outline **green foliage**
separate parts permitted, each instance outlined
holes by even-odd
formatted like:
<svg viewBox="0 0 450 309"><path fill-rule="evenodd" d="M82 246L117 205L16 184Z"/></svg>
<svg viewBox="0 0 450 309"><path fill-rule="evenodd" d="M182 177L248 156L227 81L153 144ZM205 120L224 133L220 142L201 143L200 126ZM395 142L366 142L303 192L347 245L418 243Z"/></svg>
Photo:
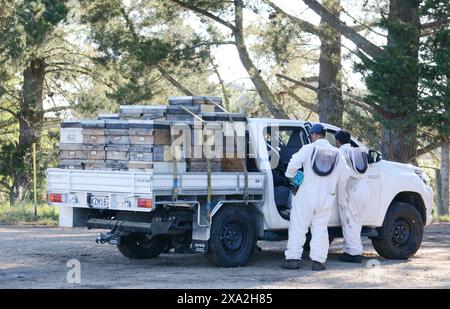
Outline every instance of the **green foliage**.
<svg viewBox="0 0 450 309"><path fill-rule="evenodd" d="M383 20L380 25L389 32L388 44L384 46L381 55L375 59L370 59L361 54L361 62L355 66L355 70L363 74L369 93L365 98L366 102L377 109L373 118L387 128L411 125L416 125L428 134L419 133L422 142L426 140L431 142L440 136L447 136L450 132L449 124L450 114L450 91L448 78L450 74L450 32L447 22L438 27L430 27L428 34L421 38L421 34L416 25L396 20ZM423 2L420 8L421 19L431 23L448 18L450 3L438 0L428 0ZM411 1L412 5L417 5L418 1Z"/></svg>
<svg viewBox="0 0 450 309"><path fill-rule="evenodd" d="M418 102L417 94L418 68L417 51L419 39L419 34L417 30L414 26L398 21L386 21L381 24L395 37L395 44L384 46L383 51L375 60L360 54L361 62L355 66L356 70L364 75L367 88L371 92L365 98L369 105L377 106L387 113L383 115L378 113L374 115L376 120L381 122L388 128L396 124L401 119L404 125L417 123L419 115L417 112Z"/></svg>
<svg viewBox="0 0 450 309"><path fill-rule="evenodd" d="M192 75L204 68L209 52L209 48L205 39L183 23L183 19L176 15L172 6L152 1L135 1L128 6L121 1L99 1L83 1L83 19L90 27L90 38L97 46L98 55L94 59L98 65L102 65L106 67L115 67L119 78L115 78L116 86L107 92L107 97L121 104L132 104L141 103L149 100L157 94L154 85L161 79L157 67L159 65L164 66L165 70L170 73L184 68L190 70Z"/></svg>
<svg viewBox="0 0 450 309"><path fill-rule="evenodd" d="M422 43L421 48L421 57L423 60L419 67L420 71L420 80L421 92L424 93L422 101L422 110L427 111L421 120L422 124L429 127L434 128L439 135L446 136L450 135L450 31L449 24L443 23L431 32ZM450 12L450 3L433 0L427 0L422 8L422 14L430 19L438 21L449 17Z"/></svg>
<svg viewBox="0 0 450 309"><path fill-rule="evenodd" d="M12 205L4 204L0 204L0 223L7 224L35 224L49 226L58 226L58 208L53 206L49 206L45 204L39 204L37 207L37 218L35 218L34 213L34 205L30 203L23 203L25 204Z"/></svg>

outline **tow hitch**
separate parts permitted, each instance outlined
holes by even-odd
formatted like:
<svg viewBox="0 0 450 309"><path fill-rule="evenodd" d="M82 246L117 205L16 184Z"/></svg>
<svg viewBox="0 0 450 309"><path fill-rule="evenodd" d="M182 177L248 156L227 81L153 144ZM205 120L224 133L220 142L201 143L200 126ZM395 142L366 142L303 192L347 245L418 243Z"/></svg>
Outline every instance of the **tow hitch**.
<svg viewBox="0 0 450 309"><path fill-rule="evenodd" d="M112 245L120 245L121 238L121 234L118 230L119 225L117 223L110 232L104 233L99 233L96 239L96 243L102 244L107 243L111 244Z"/></svg>
<svg viewBox="0 0 450 309"><path fill-rule="evenodd" d="M104 244L107 243L113 245L120 245L121 235L118 233L106 232L108 233L99 233L96 239L96 243L100 244Z"/></svg>

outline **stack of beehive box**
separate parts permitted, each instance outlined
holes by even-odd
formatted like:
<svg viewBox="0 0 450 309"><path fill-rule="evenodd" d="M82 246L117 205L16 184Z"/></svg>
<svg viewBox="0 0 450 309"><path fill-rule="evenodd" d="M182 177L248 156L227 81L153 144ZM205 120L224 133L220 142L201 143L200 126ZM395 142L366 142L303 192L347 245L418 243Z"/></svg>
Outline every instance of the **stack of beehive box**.
<svg viewBox="0 0 450 309"><path fill-rule="evenodd" d="M235 124L230 123L230 116L215 105L210 103L210 99L220 106L222 100L216 97L207 99L203 97L170 97L169 105L149 106L135 105L121 106L119 114L109 114L99 115L98 119L76 120L65 120L61 126L60 167L72 169L107 170L128 170L147 171L152 170L156 173L172 173L176 164L177 172L189 171L194 172L205 172L207 168L206 156L210 157L211 169L216 172L223 171L242 171L241 160L235 156L240 147L245 146L245 115L239 114L231 114ZM233 127L244 126L244 131L237 130L242 133L237 135L238 147L234 146ZM175 145L179 139L181 133L186 134L185 128L190 129L180 146ZM215 137L215 130L222 130L224 136L220 142ZM222 142L223 151L219 153L212 144L217 144ZM206 128L209 133L206 140L204 134ZM198 117L202 118L203 122L197 121Z"/></svg>

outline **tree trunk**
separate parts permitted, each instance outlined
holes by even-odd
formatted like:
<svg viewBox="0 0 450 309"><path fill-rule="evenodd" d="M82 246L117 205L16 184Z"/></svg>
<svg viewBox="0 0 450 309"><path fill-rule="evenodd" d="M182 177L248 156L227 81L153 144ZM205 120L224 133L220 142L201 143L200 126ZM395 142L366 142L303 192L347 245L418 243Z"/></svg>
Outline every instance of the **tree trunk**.
<svg viewBox="0 0 450 309"><path fill-rule="evenodd" d="M244 67L248 73L253 83L258 94L269 110L272 115L276 118L288 118L287 114L280 108L278 101L261 75L260 71L254 64L249 54L245 44L243 30L243 10L244 4L242 0L234 0L235 12L235 26L236 30L234 32L237 50L241 61Z"/></svg>
<svg viewBox="0 0 450 309"><path fill-rule="evenodd" d="M14 175L13 192L10 196L13 203L23 198L26 193L26 188L30 182L31 176L29 167L32 164L31 151L33 143L36 143L36 149L39 149L44 117L43 98L43 90L45 74L45 63L44 59L33 59L26 68L23 73L22 100L21 100L19 116L19 140L16 151L16 156L22 159L23 165L17 168L16 175Z"/></svg>
<svg viewBox="0 0 450 309"><path fill-rule="evenodd" d="M443 213L444 215L448 215L450 210L449 209L450 206L449 201L449 167L450 169L449 160L449 141L444 139L442 143L441 150L441 172L442 194L442 203Z"/></svg>
<svg viewBox="0 0 450 309"><path fill-rule="evenodd" d="M406 163L412 158L416 158L417 146L417 124L406 123L407 115L397 114L396 118L389 121L389 125L383 127L382 136L382 151L385 158L389 160ZM400 22L416 27L418 35L420 27L419 9L418 2L399 0L391 0L388 18L390 22ZM417 69L418 64L419 34L414 42L411 38L402 36L401 31L389 29L388 33L387 44L388 47L395 47L403 43L409 43L408 48L404 50L404 57L408 57L415 60L415 65ZM418 75L411 72L410 76L403 76L402 84L395 96L401 98L409 98L418 101ZM384 109L389 112L389 108L385 107ZM398 65L404 64L401 60Z"/></svg>
<svg viewBox="0 0 450 309"><path fill-rule="evenodd" d="M320 122L328 123L342 127L343 109L341 69L341 35L329 24L322 19L319 26L321 35L320 36L321 42L319 64L320 64L319 73L318 95L319 109L319 118ZM340 0L324 0L323 5L338 18L340 18Z"/></svg>

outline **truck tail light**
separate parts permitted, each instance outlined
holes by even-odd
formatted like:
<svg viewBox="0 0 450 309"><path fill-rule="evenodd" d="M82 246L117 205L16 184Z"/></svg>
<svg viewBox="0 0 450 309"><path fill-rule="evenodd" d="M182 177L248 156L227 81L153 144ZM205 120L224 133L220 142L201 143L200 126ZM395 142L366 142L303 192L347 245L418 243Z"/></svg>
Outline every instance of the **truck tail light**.
<svg viewBox="0 0 450 309"><path fill-rule="evenodd" d="M48 201L52 203L62 203L63 198L62 194L58 194L52 193L48 195Z"/></svg>
<svg viewBox="0 0 450 309"><path fill-rule="evenodd" d="M137 200L137 206L140 208L147 208L151 209L152 207L152 200L150 199L140 198L138 199Z"/></svg>

